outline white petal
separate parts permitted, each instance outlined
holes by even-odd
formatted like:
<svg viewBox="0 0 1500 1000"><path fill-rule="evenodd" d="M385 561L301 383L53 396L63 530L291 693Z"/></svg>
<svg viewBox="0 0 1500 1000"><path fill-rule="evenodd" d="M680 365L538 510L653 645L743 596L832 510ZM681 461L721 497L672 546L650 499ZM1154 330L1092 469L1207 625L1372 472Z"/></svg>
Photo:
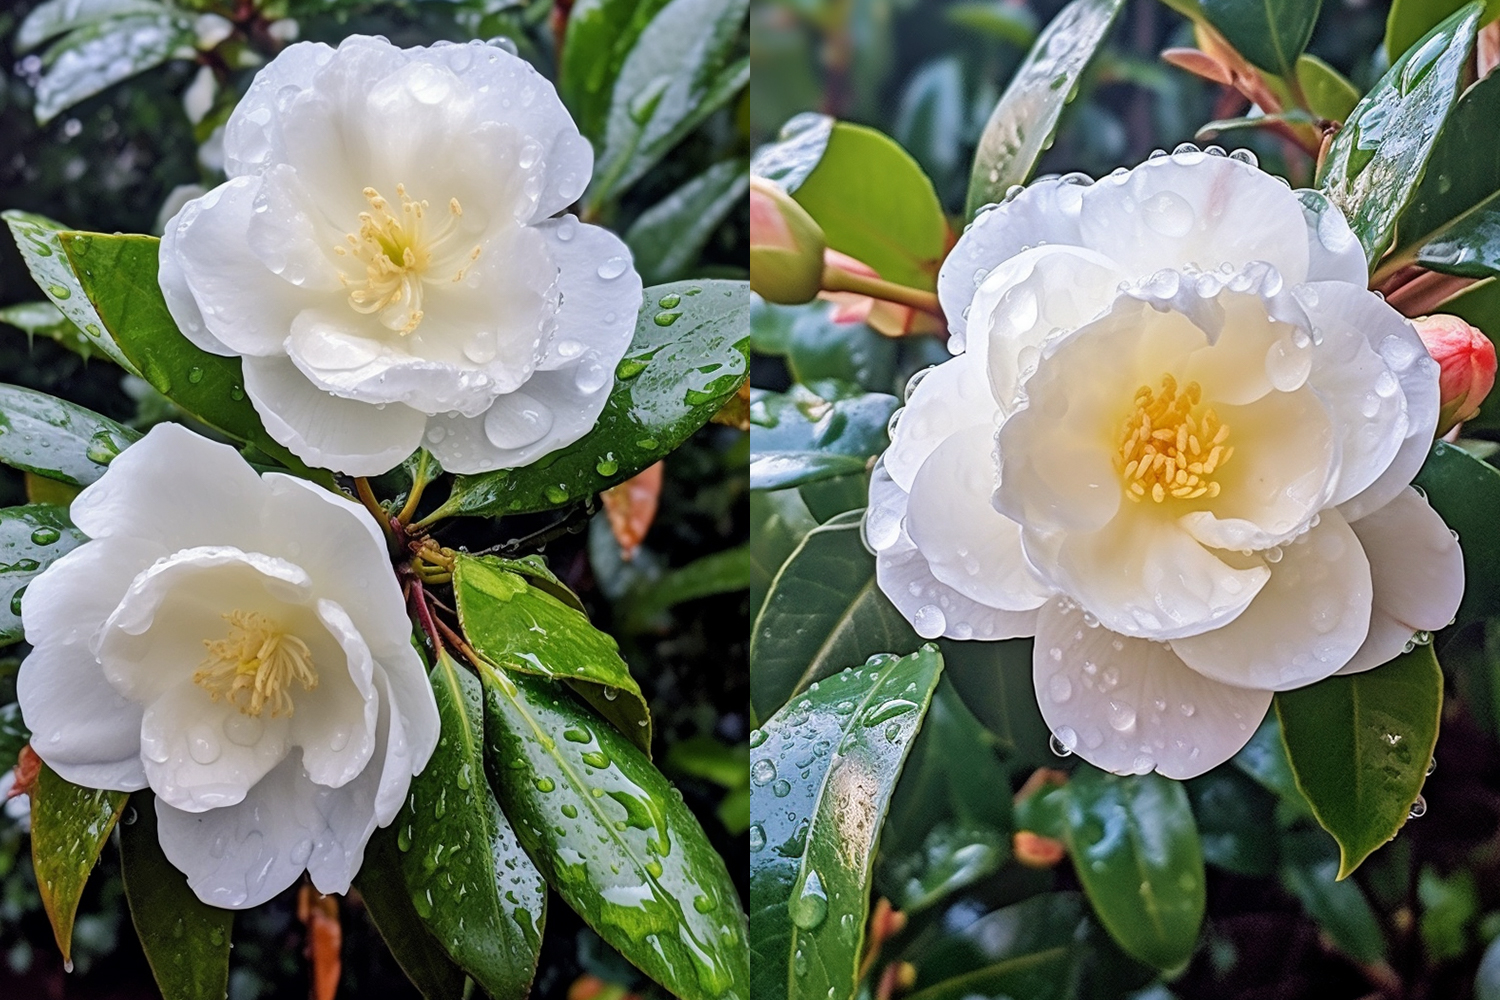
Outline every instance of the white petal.
<svg viewBox="0 0 1500 1000"><path fill-rule="evenodd" d="M1081 610L1053 600L1040 609L1033 659L1034 682L1042 715L1060 742L1093 765L1117 773L1148 773L1153 770L1173 779L1193 778L1228 760L1250 739L1268 709L1273 693L1221 684L1187 667L1167 645L1117 635L1102 627L1087 627Z"/></svg>
<svg viewBox="0 0 1500 1000"><path fill-rule="evenodd" d="M332 249L343 244L344 233L329 223L323 207L290 166L278 163L261 175L260 187L254 199L246 233L247 244L266 269L292 285L312 291L339 293L341 300L346 294L339 279L340 265ZM343 270L355 270L345 263Z"/></svg>
<svg viewBox="0 0 1500 1000"><path fill-rule="evenodd" d="M176 423L161 423L115 458L102 478L82 491L69 508L74 525L94 539L123 535L164 543L170 549L209 544L242 544L253 549L263 489L257 474L231 446L210 441ZM191 484L191 489L162 489L162 483Z"/></svg>
<svg viewBox="0 0 1500 1000"><path fill-rule="evenodd" d="M950 321L950 350L957 354L967 348L961 320L984 279L998 264L1038 244L1081 246L1078 218L1083 186L1071 180L1049 178L1036 181L1012 199L976 216L945 260L939 272L938 291L943 311Z"/></svg>
<svg viewBox="0 0 1500 1000"><path fill-rule="evenodd" d="M903 530L894 543L878 552L876 563L876 581L888 598L924 638L947 637L957 639L1002 639L1034 634L1036 614L1035 610L1009 611L993 608L970 599L934 577L927 560Z"/></svg>
<svg viewBox="0 0 1500 1000"><path fill-rule="evenodd" d="M367 765L374 750L378 712L377 693L372 679L374 663L370 649L343 607L332 601L321 599L317 603L317 615L346 658L342 661L315 651L314 663L319 682L312 691L296 691L290 733L291 741L301 748L304 771L315 784L339 788L354 779Z"/></svg>
<svg viewBox="0 0 1500 1000"><path fill-rule="evenodd" d="M531 230L545 238L547 250L558 269L562 303L556 317L557 326L547 354L539 367L543 370L580 369L598 364L611 373L629 347L642 303L641 279L632 266L616 273L616 265L631 262L631 251L618 236L600 227L579 223L573 215L538 223ZM603 277L600 270L615 277Z"/></svg>
<svg viewBox="0 0 1500 1000"><path fill-rule="evenodd" d="M1351 230L1341 211L1317 190L1300 189L1294 192L1301 205L1308 231L1309 259L1307 281L1328 281L1345 282L1362 289L1368 284L1368 267L1362 246Z"/></svg>
<svg viewBox="0 0 1500 1000"><path fill-rule="evenodd" d="M921 466L913 485L906 522L909 533L928 563L933 576L965 596L990 607L1022 612L1038 607L1051 592L1027 562L1021 546L1021 527L993 509L990 502L995 476L991 459L992 435L986 427L976 425L948 437Z"/></svg>
<svg viewBox="0 0 1500 1000"><path fill-rule="evenodd" d="M1270 579L1243 613L1223 627L1170 643L1180 659L1199 672L1221 682L1254 689L1289 690L1322 680L1347 663L1364 641L1369 630L1372 589L1371 568L1353 531L1335 509L1324 510L1318 524L1295 542L1282 547L1281 561L1271 566Z"/></svg>
<svg viewBox="0 0 1500 1000"><path fill-rule="evenodd" d="M1117 261L1121 267L1143 277L1163 268L1178 269L1190 264L1205 272L1227 264L1236 270L1256 260L1271 264L1290 285L1304 281L1308 272L1309 254L1306 225L1298 198L1273 176L1239 160L1193 152L1150 159L1125 173L1106 177L1084 191L1079 221L1083 244Z"/></svg>
<svg viewBox="0 0 1500 1000"><path fill-rule="evenodd" d="M33 734L31 743L37 754L65 779L90 787L129 791L146 787L140 752L141 707L121 696L107 681L99 664L83 643L42 642L21 663L16 684L24 721Z"/></svg>
<svg viewBox="0 0 1500 1000"><path fill-rule="evenodd" d="M991 392L983 359L977 355L963 354L928 371L907 401L883 460L890 476L904 490L910 491L919 468L939 445L951 435L968 427L982 426L993 432L998 423L1000 411Z"/></svg>
<svg viewBox="0 0 1500 1000"><path fill-rule="evenodd" d="M1372 622L1368 639L1341 673L1356 672L1378 666L1402 653L1415 631L1435 631L1451 623L1461 601L1464 587L1464 567L1459 543L1438 514L1416 490L1407 487L1386 505L1351 525L1369 561L1374 587Z"/></svg>
<svg viewBox="0 0 1500 1000"><path fill-rule="evenodd" d="M196 813L232 806L244 800L249 790L287 756L289 719L247 716L226 700L212 701L207 691L188 679L181 679L147 706L139 731L139 753L144 762L147 779L160 800L176 808Z"/></svg>
<svg viewBox="0 0 1500 1000"><path fill-rule="evenodd" d="M314 387L289 359L282 358L245 358L243 369L245 389L270 435L310 465L353 475L379 475L398 464L420 446L426 415L397 403L380 408L372 404L336 397Z"/></svg>
<svg viewBox="0 0 1500 1000"><path fill-rule="evenodd" d="M51 643L79 643L86 647L100 627L118 605L126 590L137 574L168 553L166 546L152 540L116 535L85 543L57 560L27 586L22 605L22 616L27 641L35 646Z"/></svg>
<svg viewBox="0 0 1500 1000"><path fill-rule="evenodd" d="M909 503L908 493L894 482L881 458L876 463L871 473L868 503L862 523L863 540L870 551L878 553L893 546L904 534L904 525Z"/></svg>
<svg viewBox="0 0 1500 1000"><path fill-rule="evenodd" d="M387 772L382 778L382 789L377 802L377 823L382 826L393 819L405 794L405 784L398 781L399 775L390 770L399 762L408 775L421 774L437 746L440 735L440 720L431 684L420 657L409 643L397 655L385 656L377 663L377 675L383 675L386 689L380 696L388 700L401 731L405 746L392 745L387 751Z"/></svg>
<svg viewBox="0 0 1500 1000"><path fill-rule="evenodd" d="M300 42L286 47L269 63L256 73L245 95L238 103L225 128L224 141L225 170L228 176L235 177L259 172L272 162L279 161L284 155L278 111L288 103L288 97L310 86L318 69L332 58L334 50L324 43Z"/></svg>

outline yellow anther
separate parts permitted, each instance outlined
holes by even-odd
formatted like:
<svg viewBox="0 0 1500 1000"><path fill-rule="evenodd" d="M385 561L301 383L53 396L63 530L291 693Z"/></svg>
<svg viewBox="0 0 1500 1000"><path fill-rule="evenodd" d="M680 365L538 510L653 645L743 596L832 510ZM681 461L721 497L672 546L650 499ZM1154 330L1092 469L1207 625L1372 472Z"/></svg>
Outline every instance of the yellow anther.
<svg viewBox="0 0 1500 1000"><path fill-rule="evenodd" d="M1159 393L1144 385L1134 393L1130 415L1124 420L1115 464L1126 486L1125 495L1136 503L1148 496L1158 504L1169 498L1188 500L1218 497L1221 487L1207 478L1231 458L1234 449L1224 444L1230 432L1212 408L1197 413L1202 399L1201 387L1194 381L1181 388L1169 373L1163 376Z"/></svg>
<svg viewBox="0 0 1500 1000"><path fill-rule="evenodd" d="M295 680L308 692L319 684L310 649L303 640L287 632L262 613L236 610L223 616L230 624L227 638L203 640L209 654L192 680L207 691L214 702L224 697L243 714L260 717L269 703L272 717L293 716L294 706L288 689Z"/></svg>

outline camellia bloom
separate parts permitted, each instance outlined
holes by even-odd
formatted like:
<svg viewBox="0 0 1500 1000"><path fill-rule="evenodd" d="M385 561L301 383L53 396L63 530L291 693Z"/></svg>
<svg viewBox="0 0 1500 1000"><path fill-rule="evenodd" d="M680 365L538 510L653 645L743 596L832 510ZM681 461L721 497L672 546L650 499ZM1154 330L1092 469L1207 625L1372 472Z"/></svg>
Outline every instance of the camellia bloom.
<svg viewBox="0 0 1500 1000"><path fill-rule="evenodd" d="M262 69L227 123L224 140L226 183L186 205L166 226L160 253L160 285L183 334L208 352L243 356L244 386L271 436L308 463L358 476L383 473L424 444L449 471L468 473L523 465L584 435L595 425L632 334L643 291L626 246L613 234L558 213L580 196L591 176L592 152L547 81L518 56L481 43L400 49L381 39L354 35L335 49L319 43L292 44Z"/></svg>
<svg viewBox="0 0 1500 1000"><path fill-rule="evenodd" d="M437 743L439 719L380 530L363 507L282 473L259 477L234 450L165 423L122 453L72 504L71 517L90 540L56 561L28 586L21 609L27 641L35 647L19 669L18 698L37 754L62 777L90 788L154 790L162 848L203 901L232 909L257 905L294 883L305 869L323 893L344 892L360 866L371 832L392 821Z"/></svg>
<svg viewBox="0 0 1500 1000"><path fill-rule="evenodd" d="M978 216L943 265L938 288L959 355L915 383L873 480L864 533L877 558L879 585L923 636L989 640L1035 635L1034 680L1042 712L1060 744L1106 770L1190 777L1228 759L1249 739L1275 692L1379 665L1404 651L1417 632L1446 626L1462 597L1463 569L1455 537L1410 483L1431 447L1438 411L1438 370L1410 323L1366 289L1366 259L1340 212L1314 191L1295 191L1257 168L1252 156L1185 146L1093 183L1081 175L1042 180Z"/></svg>

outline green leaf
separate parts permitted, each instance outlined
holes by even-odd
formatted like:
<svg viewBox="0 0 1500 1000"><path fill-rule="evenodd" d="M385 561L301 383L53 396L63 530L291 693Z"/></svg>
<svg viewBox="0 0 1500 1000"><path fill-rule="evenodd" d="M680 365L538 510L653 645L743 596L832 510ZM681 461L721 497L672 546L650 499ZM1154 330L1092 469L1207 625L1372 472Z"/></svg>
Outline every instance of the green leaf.
<svg viewBox="0 0 1500 1000"><path fill-rule="evenodd" d="M1322 119L1342 122L1349 116L1361 97L1360 91L1336 69L1316 56L1305 53L1298 58L1296 65L1296 78L1307 99L1309 110Z"/></svg>
<svg viewBox="0 0 1500 1000"><path fill-rule="evenodd" d="M646 26L622 64L612 90L602 146L586 203L595 209L630 186L707 117L748 85L749 58L736 56L747 20L748 0L671 0Z"/></svg>
<svg viewBox="0 0 1500 1000"><path fill-rule="evenodd" d="M906 1000L967 1000L972 997L1024 997L1028 1000L1065 1000L1071 996L1069 970L1079 959L1079 943L1087 923L1082 897L1075 893L1044 893L991 912L954 933L939 936L934 945L915 954L918 977L914 991Z"/></svg>
<svg viewBox="0 0 1500 1000"><path fill-rule="evenodd" d="M1297 783L1282 735L1281 724L1275 713L1268 713L1248 742L1232 759L1234 766L1253 779L1299 815L1311 816L1311 808Z"/></svg>
<svg viewBox="0 0 1500 1000"><path fill-rule="evenodd" d="M1050 750L1051 731L1039 709L1032 671L1033 641L1030 637L996 641L973 641L939 640L945 659L945 675L962 698L965 706L992 737L1007 749L1013 765L1054 766L1056 761Z"/></svg>
<svg viewBox="0 0 1500 1000"><path fill-rule="evenodd" d="M829 381L807 386L795 384L784 394L751 389L751 489L779 489L851 473L863 474L870 458L882 452L889 444L887 425L900 401L885 393L859 393L856 386Z"/></svg>
<svg viewBox="0 0 1500 1000"><path fill-rule="evenodd" d="M796 490L758 491L751 491L749 499L751 580L750 620L759 614L774 577L805 535L818 525Z"/></svg>
<svg viewBox="0 0 1500 1000"><path fill-rule="evenodd" d="M1446 20L1395 62L1354 109L1331 144L1319 176L1319 188L1342 210L1373 268L1395 237L1396 223L1426 165L1435 140L1456 99L1459 82L1475 38L1481 7L1476 1Z"/></svg>
<svg viewBox="0 0 1500 1000"><path fill-rule="evenodd" d="M1282 886L1299 900L1306 911L1342 952L1360 964L1371 964L1383 960L1386 952L1386 943L1377 917L1366 895L1354 880L1338 880L1339 864L1326 837L1312 830L1301 830L1285 836L1281 843L1282 862L1279 875Z"/></svg>
<svg viewBox="0 0 1500 1000"><path fill-rule="evenodd" d="M20 612L25 588L34 577L59 557L88 539L72 524L65 507L52 504L29 504L0 509L0 642L20 641L23 633Z"/></svg>
<svg viewBox="0 0 1500 1000"><path fill-rule="evenodd" d="M1500 470L1443 441L1438 440L1412 483L1425 492L1431 505L1449 527L1458 533L1464 566L1464 594L1454 621L1459 627L1500 614L1500 538L1494 530L1494 512L1500 511Z"/></svg>
<svg viewBox="0 0 1500 1000"><path fill-rule="evenodd" d="M614 85L622 66L648 23L668 0L579 0L568 13L566 33L563 41L558 78L559 92L581 131L597 148L604 135Z"/></svg>
<svg viewBox="0 0 1500 1000"><path fill-rule="evenodd" d="M139 432L68 401L29 389L0 384L0 463L79 486L87 485L100 478L112 457L142 436Z"/></svg>
<svg viewBox="0 0 1500 1000"><path fill-rule="evenodd" d="M0 309L0 321L24 331L30 338L39 335L50 339L87 360L98 353L94 345L85 334L54 305L49 301L20 303Z"/></svg>
<svg viewBox="0 0 1500 1000"><path fill-rule="evenodd" d="M136 369L154 388L194 417L234 438L251 445L295 472L306 473L308 468L267 433L243 389L240 358L209 354L182 336L168 310L157 280L158 238L147 236L64 232L59 238L82 288L114 341Z"/></svg>
<svg viewBox="0 0 1500 1000"><path fill-rule="evenodd" d="M1028 8L997 0L961 0L943 7L944 18L951 23L1023 49L1029 48L1035 40L1039 29L1035 14Z"/></svg>
<svg viewBox="0 0 1500 1000"><path fill-rule="evenodd" d="M30 793L32 858L38 890L65 962L70 962L73 923L84 887L103 846L127 802L128 793L81 788L62 778L43 763Z"/></svg>
<svg viewBox="0 0 1500 1000"><path fill-rule="evenodd" d="M793 381L807 384L823 380L836 380L874 391L888 391L895 382L898 340L880 334L863 322L842 321L835 319L839 305L820 300L803 306L782 306L768 303L755 295L752 301L752 350L759 353L783 355L790 367Z"/></svg>
<svg viewBox="0 0 1500 1000"><path fill-rule="evenodd" d="M30 274L47 297L76 328L94 350L134 374L139 374L104 328L102 321L90 302L64 251L61 234L68 231L66 227L42 216L11 210L0 215L5 219Z"/></svg>
<svg viewBox="0 0 1500 1000"><path fill-rule="evenodd" d="M1274 815L1275 799L1250 778L1232 768L1216 768L1185 783L1197 822L1201 846L1206 862L1233 873L1253 878L1263 878L1271 874L1275 867L1276 851Z"/></svg>
<svg viewBox="0 0 1500 1000"><path fill-rule="evenodd" d="M1494 144L1482 139L1500 115L1500 77L1492 75L1477 82L1461 96L1436 139L1424 173L1398 223L1396 248L1381 269L1388 271L1399 261L1413 261L1429 268L1456 275L1484 277L1500 273L1500 161Z"/></svg>
<svg viewBox="0 0 1500 1000"><path fill-rule="evenodd" d="M747 997L748 947L737 892L723 862L680 796L634 744L572 699L562 688L523 673L506 674L486 664L480 667L485 696L486 761L494 789L524 848L555 890L600 936L650 977L684 1000L715 1000L731 993Z"/></svg>
<svg viewBox="0 0 1500 1000"><path fill-rule="evenodd" d="M514 563L489 556L458 554L452 583L460 619L465 636L479 654L503 669L566 681L645 753L650 753L651 729L649 707L612 637L592 626L585 614L518 573Z"/></svg>
<svg viewBox="0 0 1500 1000"><path fill-rule="evenodd" d="M135 793L120 826L121 875L133 923L163 1000L204 1000L226 996L234 912L203 903L189 887L186 877L168 861L159 843L154 797L148 791Z"/></svg>
<svg viewBox="0 0 1500 1000"><path fill-rule="evenodd" d="M1298 60L1310 39L1320 10L1321 0L1200 0L1200 6L1206 18L1233 47L1259 68L1284 79L1294 77Z"/></svg>
<svg viewBox="0 0 1500 1000"><path fill-rule="evenodd" d="M888 651L907 652L922 642L902 615L879 590L874 576L875 562L861 540L861 512L849 512L808 533L777 574L751 632L751 704L758 718L767 718L798 691L849 666L860 664L873 654Z"/></svg>
<svg viewBox="0 0 1500 1000"><path fill-rule="evenodd" d="M171 10L155 0L48 0L34 8L26 17L16 32L14 43L17 52L25 52L60 34L129 15L158 14L167 13Z"/></svg>
<svg viewBox="0 0 1500 1000"><path fill-rule="evenodd" d="M629 631L644 631L655 618L675 605L704 597L748 589L752 573L751 558L748 543L734 548L706 555L682 567L670 571L641 590L635 591L621 609L624 626Z"/></svg>
<svg viewBox="0 0 1500 1000"><path fill-rule="evenodd" d="M1479 914L1480 900L1473 874L1460 868L1447 877L1442 876L1430 865L1424 865L1418 878L1418 897L1422 910L1419 928L1426 958L1432 965L1464 957L1470 946L1469 929Z"/></svg>
<svg viewBox="0 0 1500 1000"><path fill-rule="evenodd" d="M751 923L753 939L752 989L757 1000L808 997L848 1000L855 992L868 912L873 854L892 792L942 671L942 656L930 644L905 659L891 656L833 676L781 711L752 736Z"/></svg>
<svg viewBox="0 0 1500 1000"><path fill-rule="evenodd" d="M989 117L976 151L965 207L965 218L972 218L983 204L1001 201L1009 187L1029 181L1043 152L1051 145L1063 109L1073 98L1083 75L1122 8L1124 0L1075 0L1062 9L1037 39Z"/></svg>
<svg viewBox="0 0 1500 1000"><path fill-rule="evenodd" d="M191 58L194 53L195 34L191 17L174 10L156 14L134 14L85 25L54 44L47 54L49 66L36 87L35 117L43 125L68 108L131 76L176 57Z"/></svg>
<svg viewBox="0 0 1500 1000"><path fill-rule="evenodd" d="M646 283L652 284L680 277L687 273L705 244L731 211L744 205L748 186L747 164L742 160L728 160L712 166L643 212L624 234L633 254L635 267Z"/></svg>
<svg viewBox="0 0 1500 1000"><path fill-rule="evenodd" d="M962 62L957 56L950 55L933 60L912 74L901 99L893 132L895 138L929 174L945 179L959 166L959 152L969 125Z"/></svg>
<svg viewBox="0 0 1500 1000"><path fill-rule="evenodd" d="M412 782L408 798L395 820L401 875L418 916L452 960L492 997L523 997L529 990L536 971L546 911L546 886L499 807L484 776L483 693L479 679L442 652L429 675L437 703L443 737L425 769Z"/></svg>
<svg viewBox="0 0 1500 1000"><path fill-rule="evenodd" d="M1319 823L1336 839L1340 847L1339 880L1347 877L1376 849L1393 838L1408 819L1408 811L1420 792L1437 737L1443 686L1442 672L1430 646L1421 646L1376 669L1344 676L1334 676L1308 687L1278 693L1275 700L1287 751L1298 784Z"/></svg>
<svg viewBox="0 0 1500 1000"><path fill-rule="evenodd" d="M498 516L557 508L627 480L677 448L719 410L747 378L749 293L747 282L715 280L677 282L648 288L631 345L616 372L615 385L595 428L580 440L525 467L457 478L448 499L421 524L456 515Z"/></svg>
<svg viewBox="0 0 1500 1000"><path fill-rule="evenodd" d="M1464 0L1393 0L1388 13L1384 45L1388 62L1393 62L1440 22L1464 6ZM1500 0L1488 0L1479 23L1481 27L1500 17Z"/></svg>
<svg viewBox="0 0 1500 1000"><path fill-rule="evenodd" d="M366 846L364 861L354 883L371 918L401 969L425 1000L463 1000L466 977L428 930L418 913L401 874L401 853L397 845L399 833L393 825L376 830Z"/></svg>
<svg viewBox="0 0 1500 1000"><path fill-rule="evenodd" d="M823 230L828 246L870 265L886 280L917 288L934 289L937 271L953 239L932 183L915 160L890 138L873 129L810 113L792 118L781 131L777 143L758 150L751 164L751 173L778 182L813 218Z"/></svg>

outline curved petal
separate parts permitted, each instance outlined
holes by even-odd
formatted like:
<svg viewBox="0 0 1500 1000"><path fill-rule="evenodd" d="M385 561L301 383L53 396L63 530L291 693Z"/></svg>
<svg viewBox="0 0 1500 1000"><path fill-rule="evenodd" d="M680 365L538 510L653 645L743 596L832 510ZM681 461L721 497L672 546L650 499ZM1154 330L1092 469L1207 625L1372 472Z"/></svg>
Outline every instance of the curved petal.
<svg viewBox="0 0 1500 1000"><path fill-rule="evenodd" d="M292 285L312 291L344 294L335 247L342 247L344 233L329 224L325 211L291 166L277 163L261 174L259 189L254 198L245 236L248 247L268 270Z"/></svg>
<svg viewBox="0 0 1500 1000"><path fill-rule="evenodd" d="M1237 270L1256 260L1272 265L1289 285L1303 282L1308 274L1309 252L1306 227L1300 202L1284 183L1254 166L1229 157L1186 151L1153 158L1122 174L1109 175L1084 191L1079 223L1083 244L1117 261L1122 269L1140 276L1191 265L1202 271L1214 271L1226 264Z"/></svg>
<svg viewBox="0 0 1500 1000"><path fill-rule="evenodd" d="M884 454L883 461L890 476L904 490L910 491L919 468L939 445L951 435L966 428L980 426L993 432L998 423L1001 412L991 393L983 360L979 355L964 354L928 370L909 396L893 431L891 445Z"/></svg>
<svg viewBox="0 0 1500 1000"><path fill-rule="evenodd" d="M1308 231L1309 263L1306 280L1311 282L1330 281L1347 283L1361 289L1368 284L1368 267L1363 248L1339 209L1320 192L1308 189L1299 189L1294 192L1301 205Z"/></svg>
<svg viewBox="0 0 1500 1000"><path fill-rule="evenodd" d="M313 690L297 692L295 713L290 717L290 740L301 749L304 772L317 785L338 788L350 782L364 770L374 750L378 712L377 693L372 679L374 662L370 649L343 607L332 601L321 599L317 603L317 616L344 656L343 662L314 650L319 682Z"/></svg>
<svg viewBox="0 0 1500 1000"><path fill-rule="evenodd" d="M134 578L158 559L168 554L168 549L157 541L116 535L87 542L58 559L27 586L22 605L22 617L27 641L33 645L75 643L87 647L99 629L118 605Z"/></svg>
<svg viewBox="0 0 1500 1000"><path fill-rule="evenodd" d="M394 818L405 794L405 786L396 772L403 768L406 775L418 775L424 770L440 739L440 720L432 687L422 661L410 643L394 655L382 657L376 665L376 674L383 676L386 689L380 696L388 700L392 710L393 726L399 725L402 745L393 744L386 752L386 771L382 778L382 789L377 798L376 823L383 826Z"/></svg>
<svg viewBox="0 0 1500 1000"><path fill-rule="evenodd" d="M225 128L223 144L226 174L232 178L259 173L272 163L283 161L285 154L281 134L281 110L289 103L288 96L309 87L318 70L333 58L334 48L319 42L299 42L288 46L256 73L248 90L235 107Z"/></svg>
<svg viewBox="0 0 1500 1000"><path fill-rule="evenodd" d="M936 579L922 553L903 530L894 543L878 552L876 559L876 580L883 592L922 637L989 640L1031 635L1035 631L1035 610L1009 611L992 608L971 599Z"/></svg>
<svg viewBox="0 0 1500 1000"><path fill-rule="evenodd" d="M1409 486L1383 507L1351 525L1369 561L1374 588L1372 618L1369 636L1341 673L1350 673L1377 667L1403 652L1416 631L1435 631L1451 623L1461 601L1464 587L1464 567L1459 542L1422 495Z"/></svg>
<svg viewBox="0 0 1500 1000"><path fill-rule="evenodd" d="M131 791L146 787L146 775L142 765L140 740L142 707L125 697L109 684L99 663L84 643L42 642L23 660L15 683L25 725L34 733L30 743L39 756L64 778L87 787Z"/></svg>
<svg viewBox="0 0 1500 1000"><path fill-rule="evenodd" d="M358 476L379 475L400 463L420 445L427 417L419 411L397 404L380 407L373 404L340 398L318 389L286 358L246 358L243 364L245 389L271 437L310 465Z"/></svg>
<svg viewBox="0 0 1500 1000"><path fill-rule="evenodd" d="M1166 645L1118 635L1103 627L1088 627L1081 609L1053 600L1040 609L1033 658L1034 682L1042 715L1061 744L1096 766L1120 774L1157 772L1174 779L1194 778L1229 759L1250 739L1270 704L1273 693L1221 684L1189 668Z"/></svg>
<svg viewBox="0 0 1500 1000"><path fill-rule="evenodd" d="M913 484L906 521L908 533L926 559L933 577L970 599L996 609L1022 612L1038 607L1051 592L1027 562L1021 544L1021 527L993 509L989 501L994 487L994 470L990 457L992 438L987 427L970 427L947 438L922 465Z"/></svg>
<svg viewBox="0 0 1500 1000"><path fill-rule="evenodd" d="M897 543L903 535L909 500L909 494L893 481L881 457L872 469L866 510L862 522L862 536L865 544L870 551L877 554Z"/></svg>
<svg viewBox="0 0 1500 1000"><path fill-rule="evenodd" d="M1229 684L1261 690L1291 690L1331 676L1357 652L1369 631L1372 592L1371 567L1353 531L1335 509L1324 510L1317 525L1283 549L1280 561L1272 566L1269 580L1242 614L1219 629L1171 641L1172 650L1189 666L1208 677Z"/></svg>
<svg viewBox="0 0 1500 1000"><path fill-rule="evenodd" d="M290 719L247 716L227 700L212 701L207 691L188 679L181 679L147 706L138 732L138 748L150 786L159 799L176 808L196 814L235 805L244 800L250 789L286 757Z"/></svg>

